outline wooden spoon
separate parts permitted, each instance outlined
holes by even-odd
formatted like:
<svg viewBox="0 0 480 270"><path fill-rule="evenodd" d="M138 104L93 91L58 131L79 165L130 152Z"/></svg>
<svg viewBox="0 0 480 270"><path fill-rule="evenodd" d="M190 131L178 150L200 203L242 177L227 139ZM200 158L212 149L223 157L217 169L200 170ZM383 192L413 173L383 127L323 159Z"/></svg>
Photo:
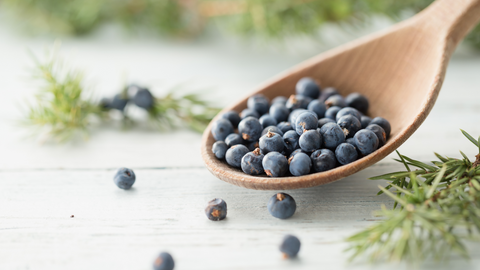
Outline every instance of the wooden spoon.
<svg viewBox="0 0 480 270"><path fill-rule="evenodd" d="M442 85L449 59L456 46L480 19L480 0L437 0L421 13L388 29L354 41L316 56L279 75L265 84L249 96L260 92L271 99L277 96L289 96L294 93L295 85L300 78L307 76L320 80L322 86L332 86L338 89L341 94L345 96L353 92L360 92L370 100L369 116L373 117L381 116L390 121L392 128L390 138L384 146L373 153L354 162L329 171L298 177L288 177L276 178L265 176L251 176L229 166L223 161L216 159L211 150L212 146L215 141L211 133L211 122L203 134L201 150L202 156L207 167L215 176L229 183L250 189L277 190L305 188L330 183L355 173L381 160L405 142L422 123L433 107ZM219 115L228 110L242 111L246 106L248 96L235 104L224 109Z"/></svg>

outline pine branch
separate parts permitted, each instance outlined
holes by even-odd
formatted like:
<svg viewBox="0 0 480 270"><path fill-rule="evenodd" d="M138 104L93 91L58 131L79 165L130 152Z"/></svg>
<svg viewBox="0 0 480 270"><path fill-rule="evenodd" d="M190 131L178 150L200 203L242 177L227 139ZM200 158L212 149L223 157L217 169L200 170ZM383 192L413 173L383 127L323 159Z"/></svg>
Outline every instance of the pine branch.
<svg viewBox="0 0 480 270"><path fill-rule="evenodd" d="M380 222L346 239L352 246L348 249L353 253L351 260L361 255L368 255L371 261L385 260L417 262L428 258L432 258L438 261L447 260L452 252L456 253L465 258L469 256L464 242L472 239L480 233L480 166L476 166L480 159L480 155L476 155L476 160L473 164L462 152L463 159L448 158L435 153L439 160L430 165L396 153L401 157L398 161L404 164L408 171L390 173L371 178L373 180L385 180L392 181L385 187L379 186L380 190L395 201L393 209L388 209L384 206L376 213L386 218ZM462 130L463 134L478 147L480 142ZM419 169L410 171L410 166Z"/></svg>

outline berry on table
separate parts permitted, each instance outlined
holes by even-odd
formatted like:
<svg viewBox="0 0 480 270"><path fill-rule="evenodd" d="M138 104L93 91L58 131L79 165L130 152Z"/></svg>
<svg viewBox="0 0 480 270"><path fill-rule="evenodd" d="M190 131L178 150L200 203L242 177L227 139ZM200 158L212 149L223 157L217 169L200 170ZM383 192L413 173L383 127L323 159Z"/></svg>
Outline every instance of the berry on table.
<svg viewBox="0 0 480 270"><path fill-rule="evenodd" d="M156 270L173 270L175 265L174 262L173 258L170 254L166 252L161 252L155 260L153 264L153 269Z"/></svg>
<svg viewBox="0 0 480 270"><path fill-rule="evenodd" d="M212 220L213 221L217 221L225 219L227 214L227 205L226 203L223 199L217 198L214 199L208 202L207 206L205 209L205 213L208 219Z"/></svg>
<svg viewBox="0 0 480 270"><path fill-rule="evenodd" d="M264 127L263 128L270 126L276 126L277 124L277 120L270 115L268 114L263 114L259 119L260 124Z"/></svg>
<svg viewBox="0 0 480 270"><path fill-rule="evenodd" d="M286 235L283 239L281 244L279 248L283 255L284 259L291 258L295 258L297 255L300 249L301 245L300 241L296 236L290 235Z"/></svg>
<svg viewBox="0 0 480 270"><path fill-rule="evenodd" d="M335 123L327 123L320 128L320 133L322 136L323 142L326 148L334 150L337 146L345 141L345 135L342 129Z"/></svg>
<svg viewBox="0 0 480 270"><path fill-rule="evenodd" d="M225 156L226 161L229 165L237 168L241 168L241 161L244 155L249 152L248 148L246 146L239 144L241 145L235 145L228 149Z"/></svg>
<svg viewBox="0 0 480 270"><path fill-rule="evenodd" d="M268 203L267 208L270 214L275 217L281 219L286 219L292 217L296 210L296 203L294 199L289 195L285 193L278 193L273 196L270 199Z"/></svg>
<svg viewBox="0 0 480 270"><path fill-rule="evenodd" d="M226 119L220 118L213 123L212 127L211 132L213 136L216 141L224 141L229 134L234 133L234 130L232 124Z"/></svg>
<svg viewBox="0 0 480 270"><path fill-rule="evenodd" d="M270 106L269 101L263 94L257 94L248 98L247 103L247 107L250 109L254 110L260 115L266 114L268 111Z"/></svg>
<svg viewBox="0 0 480 270"><path fill-rule="evenodd" d="M212 147L212 151L217 159L224 159L225 157L226 152L228 149L228 147L226 143L222 141L218 141L214 143Z"/></svg>
<svg viewBox="0 0 480 270"><path fill-rule="evenodd" d="M244 173L251 175L259 175L263 173L264 173L262 163L264 156L264 155L260 153L260 149L256 148L255 150L246 154L242 159L241 164L241 168Z"/></svg>
<svg viewBox="0 0 480 270"><path fill-rule="evenodd" d="M301 149L305 152L310 153L320 148L322 143L322 135L315 129L313 130L309 130L305 132L300 136L299 141L299 145Z"/></svg>
<svg viewBox="0 0 480 270"><path fill-rule="evenodd" d="M273 103L269 110L269 114L278 122L287 121L290 113L290 111L285 105L278 103L274 104Z"/></svg>
<svg viewBox="0 0 480 270"><path fill-rule="evenodd" d="M229 120L234 128L238 127L238 125L241 120L240 115L235 111L231 110L226 112L221 115L221 118Z"/></svg>
<svg viewBox="0 0 480 270"><path fill-rule="evenodd" d="M119 169L118 170L114 177L114 182L119 188L127 190L131 188L134 183L135 183L136 177L133 171L133 170L123 167Z"/></svg>
<svg viewBox="0 0 480 270"><path fill-rule="evenodd" d="M149 90L145 88L142 88L138 90L134 96L133 99L134 104L139 107L147 110L153 107L154 103L154 98L150 91Z"/></svg>
<svg viewBox="0 0 480 270"><path fill-rule="evenodd" d="M390 135L391 131L391 126L389 122L385 119L381 117L376 117L369 123L372 124L376 124L383 128L386 134L386 138L388 139Z"/></svg>
<svg viewBox="0 0 480 270"><path fill-rule="evenodd" d="M259 144L260 149L264 155L270 152L282 152L284 148L284 142L282 137L278 134L269 131L259 139Z"/></svg>
<svg viewBox="0 0 480 270"><path fill-rule="evenodd" d="M359 93L354 93L350 94L345 98L346 104L350 107L354 108L363 113L367 113L369 106L369 102L367 98Z"/></svg>
<svg viewBox="0 0 480 270"><path fill-rule="evenodd" d="M244 141L240 134L235 133L231 133L226 137L224 142L225 142L228 147L230 147L239 144L243 144L244 142Z"/></svg>
<svg viewBox="0 0 480 270"><path fill-rule="evenodd" d="M242 138L247 141L257 141L261 136L261 135L263 128L258 119L257 119L253 117L247 117L240 121L238 128L239 134L241 134Z"/></svg>
<svg viewBox="0 0 480 270"><path fill-rule="evenodd" d="M125 111L124 110L129 100L128 97L125 97L121 94L116 94L111 101L110 105L109 106L114 109L121 111Z"/></svg>
<svg viewBox="0 0 480 270"><path fill-rule="evenodd" d="M309 173L312 165L312 162L310 158L307 154L303 153L298 153L288 159L290 173L295 176L300 176L305 175Z"/></svg>
<svg viewBox="0 0 480 270"><path fill-rule="evenodd" d="M336 147L335 154L337 160L340 164L345 165L354 161L357 159L358 155L356 148L351 144L349 143L343 143Z"/></svg>
<svg viewBox="0 0 480 270"><path fill-rule="evenodd" d="M357 131L361 129L361 123L359 119L352 115L345 115L338 120L337 124L343 131L345 135L345 137L353 137Z"/></svg>
<svg viewBox="0 0 480 270"><path fill-rule="evenodd" d="M308 97L312 99L316 99L319 97L320 93L320 88L318 84L311 78L307 77L304 77L297 82L296 87L296 94Z"/></svg>
<svg viewBox="0 0 480 270"><path fill-rule="evenodd" d="M285 175L288 170L288 162L286 157L280 153L276 152L270 152L264 156L262 163L265 172L268 176L275 177L280 177Z"/></svg>
<svg viewBox="0 0 480 270"><path fill-rule="evenodd" d="M364 155L367 155L373 152L378 149L379 141L377 136L373 131L366 129L362 129L356 133L354 137L355 143L356 146L360 153Z"/></svg>
<svg viewBox="0 0 480 270"><path fill-rule="evenodd" d="M371 124L366 127L367 130L370 130L375 133L378 139L379 139L379 143L378 148L382 147L386 142L386 133L382 127L376 124Z"/></svg>
<svg viewBox="0 0 480 270"><path fill-rule="evenodd" d="M244 119L248 117L253 117L258 119L260 116L257 111L253 110L254 109L246 108L248 109L244 109L240 114L241 119Z"/></svg>
<svg viewBox="0 0 480 270"><path fill-rule="evenodd" d="M296 131L298 135L301 135L308 130L316 129L318 126L318 119L315 114L310 112L311 111L305 111L297 116L295 122Z"/></svg>
<svg viewBox="0 0 480 270"><path fill-rule="evenodd" d="M327 149L320 149L313 152L310 157L312 161L312 170L316 172L323 172L335 168L336 164L336 159L335 155L331 150Z"/></svg>

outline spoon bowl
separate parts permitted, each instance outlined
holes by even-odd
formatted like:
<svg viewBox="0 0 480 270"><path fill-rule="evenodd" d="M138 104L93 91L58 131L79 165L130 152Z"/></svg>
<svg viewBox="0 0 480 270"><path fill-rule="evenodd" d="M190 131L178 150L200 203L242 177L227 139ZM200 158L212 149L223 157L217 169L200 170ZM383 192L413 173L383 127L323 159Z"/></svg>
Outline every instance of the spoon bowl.
<svg viewBox="0 0 480 270"><path fill-rule="evenodd" d="M438 0L429 7L410 19L395 25L388 29L360 39L318 55L277 76L249 95L262 94L271 99L277 96L289 96L294 94L297 81L303 77L311 77L319 81L322 87L333 86L344 96L357 91L366 96L370 102L368 116L373 117L380 116L390 121L392 129L390 137L385 145L373 153L349 164L324 172L297 177L286 177L250 176L235 168L230 167L223 161L216 159L211 150L215 141L211 133L212 122L205 131L202 140L201 152L205 163L210 172L223 181L250 189L279 190L305 188L330 183L355 173L376 163L391 153L407 140L423 122L433 107L442 85L449 59L456 46L480 19L480 0ZM237 103L222 110L219 115L230 110L241 111L247 107L247 96Z"/></svg>

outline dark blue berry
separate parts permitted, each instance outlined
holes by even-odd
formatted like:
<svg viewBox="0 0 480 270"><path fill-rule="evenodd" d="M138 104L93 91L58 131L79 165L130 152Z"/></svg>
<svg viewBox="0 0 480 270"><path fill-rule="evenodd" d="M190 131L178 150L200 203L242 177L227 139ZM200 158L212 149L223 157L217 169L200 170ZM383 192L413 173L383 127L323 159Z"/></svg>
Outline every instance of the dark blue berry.
<svg viewBox="0 0 480 270"><path fill-rule="evenodd" d="M346 139L346 143L348 143L352 145L357 149L354 138L352 137L353 138L348 138Z"/></svg>
<svg viewBox="0 0 480 270"><path fill-rule="evenodd" d="M242 145L235 145L230 148L227 151L225 156L226 162L230 165L234 167L239 168L241 167L241 161L244 155L249 152L248 148L246 146Z"/></svg>
<svg viewBox="0 0 480 270"><path fill-rule="evenodd" d="M232 133L227 136L224 142L225 142L228 147L239 144L243 144L244 142L244 141L240 134L234 133Z"/></svg>
<svg viewBox="0 0 480 270"><path fill-rule="evenodd" d="M121 167L123 168L118 169L114 177L114 182L119 188L127 190L130 189L135 182L136 177L133 171L133 170L127 168Z"/></svg>
<svg viewBox="0 0 480 270"><path fill-rule="evenodd" d="M369 103L368 99L364 96L358 93L351 93L353 94L349 94L345 99L347 106L354 108L363 113L367 113L369 107Z"/></svg>
<svg viewBox="0 0 480 270"><path fill-rule="evenodd" d="M281 104L285 106L286 103L288 99L286 98L288 97L282 96L278 96L274 98L271 103L273 107L273 104Z"/></svg>
<svg viewBox="0 0 480 270"><path fill-rule="evenodd" d="M378 148L382 147L386 142L386 133L382 127L376 124L371 124L365 128L368 130L370 130L375 133L378 139L379 139L379 143Z"/></svg>
<svg viewBox="0 0 480 270"><path fill-rule="evenodd" d="M351 115L355 117L360 121L361 119L361 113L357 110L353 108L347 107L346 108L342 108L336 115L336 121L337 121L342 117L346 115Z"/></svg>
<svg viewBox="0 0 480 270"><path fill-rule="evenodd" d="M307 109L308 105L311 101L311 98L299 95L291 95L289 99L287 101L285 106L291 111L300 108Z"/></svg>
<svg viewBox="0 0 480 270"><path fill-rule="evenodd" d="M291 112L288 118L288 120L290 123L293 129L294 130L295 130L295 126L296 118L301 114L306 111L308 110L300 108L298 109L296 109Z"/></svg>
<svg viewBox="0 0 480 270"><path fill-rule="evenodd" d="M289 165L289 170L292 175L296 176L300 176L308 174L310 171L312 164L310 157L307 154L303 153L299 153L295 155L288 159Z"/></svg>
<svg viewBox="0 0 480 270"><path fill-rule="evenodd" d="M361 129L361 123L359 119L352 115L345 115L338 120L337 124L343 131L345 135L345 137L353 137L357 131Z"/></svg>
<svg viewBox="0 0 480 270"><path fill-rule="evenodd" d="M308 77L304 77L297 82L296 87L296 94L308 97L312 99L316 99L319 97L320 93L320 88L318 84L311 78Z"/></svg>
<svg viewBox="0 0 480 270"><path fill-rule="evenodd" d="M335 154L338 162L343 165L350 163L356 160L358 156L357 150L356 149L352 144L348 143L343 143L336 147Z"/></svg>
<svg viewBox="0 0 480 270"><path fill-rule="evenodd" d="M265 172L268 176L275 177L281 177L285 175L288 170L288 162L286 157L280 153L276 152L271 152L269 153L264 156L262 163Z"/></svg>
<svg viewBox="0 0 480 270"><path fill-rule="evenodd" d="M289 131L288 131L283 135L283 139L286 152L288 154L292 153L294 151L299 148L299 137L300 137L295 131L291 130Z"/></svg>
<svg viewBox="0 0 480 270"><path fill-rule="evenodd" d="M302 135L305 131L315 129L318 127L318 119L315 114L314 114L309 111L305 111L305 112L300 114L296 119L295 125L297 134Z"/></svg>
<svg viewBox="0 0 480 270"><path fill-rule="evenodd" d="M133 98L133 101L136 106L143 108L147 110L153 107L154 103L154 98L150 91L148 89L144 88L138 90Z"/></svg>
<svg viewBox="0 0 480 270"><path fill-rule="evenodd" d="M102 107L100 108L105 110L112 109L111 102L112 104L112 100L109 98L102 98L100 101L99 106Z"/></svg>
<svg viewBox="0 0 480 270"><path fill-rule="evenodd" d="M247 147L250 151L254 151L255 149L259 147L259 142L257 141L253 141L255 142L247 142L246 147L247 145Z"/></svg>
<svg viewBox="0 0 480 270"><path fill-rule="evenodd" d="M325 118L327 118L331 119L335 121L336 120L336 116L337 114L342 108L337 106L333 106L333 107L328 108L325 113Z"/></svg>
<svg viewBox="0 0 480 270"><path fill-rule="evenodd" d="M214 199L208 202L207 206L205 209L205 213L208 218L209 219L213 221L217 221L225 219L227 214L227 205L226 203L223 199L217 198Z"/></svg>
<svg viewBox="0 0 480 270"><path fill-rule="evenodd" d="M317 99L315 99L310 102L307 108L310 111L312 111L316 113L318 119L322 118L325 116L326 108L325 104Z"/></svg>
<svg viewBox="0 0 480 270"><path fill-rule="evenodd" d="M225 157L226 152L228 149L228 147L226 143L222 141L218 141L214 143L212 147L212 151L217 159L224 159Z"/></svg>
<svg viewBox="0 0 480 270"><path fill-rule="evenodd" d="M284 133L276 126L269 126L265 128L262 131L261 137L262 136L263 136L269 132L267 131L270 131L274 133L279 134L281 136L283 136Z"/></svg>
<svg viewBox="0 0 480 270"><path fill-rule="evenodd" d="M309 130L305 132L300 136L299 141L299 145L302 150L308 153L310 153L320 148L322 143L322 137L320 133L315 129L316 130Z"/></svg>
<svg viewBox="0 0 480 270"><path fill-rule="evenodd" d="M264 155L260 153L260 149L258 148L253 151L248 153L242 158L241 165L242 171L250 175L258 175L264 173L262 163L264 156Z"/></svg>
<svg viewBox="0 0 480 270"><path fill-rule="evenodd" d="M293 128L291 124L289 123L291 122L281 122L277 124L277 128L279 128L284 134L288 131L293 130Z"/></svg>
<svg viewBox="0 0 480 270"><path fill-rule="evenodd" d="M233 111L228 111L222 114L221 118L223 118L229 120L234 128L238 127L238 125L241 120L240 116L237 112L232 110Z"/></svg>
<svg viewBox="0 0 480 270"><path fill-rule="evenodd" d="M277 120L270 115L268 114L264 114L266 115L262 115L259 119L260 124L262 124L263 128L270 126L276 126L277 124Z"/></svg>
<svg viewBox="0 0 480 270"><path fill-rule="evenodd" d="M335 106L341 107L342 108L347 106L347 105L344 98L340 95L332 95L334 96L330 96L325 102L325 104L327 107L328 108Z"/></svg>
<svg viewBox="0 0 480 270"><path fill-rule="evenodd" d="M289 156L290 159L292 157L299 153L305 153L306 155L306 152L299 148L299 149L294 150Z"/></svg>
<svg viewBox="0 0 480 270"><path fill-rule="evenodd" d="M271 197L268 203L267 208L270 214L275 217L281 219L286 219L290 217L295 213L296 209L296 203L294 199L289 195L285 193L277 193L277 194Z"/></svg>
<svg viewBox="0 0 480 270"><path fill-rule="evenodd" d="M361 116L361 120L360 118L361 121L362 129L366 128L371 122L372 120L370 117L366 116Z"/></svg>
<svg viewBox="0 0 480 270"><path fill-rule="evenodd" d="M282 136L273 132L269 131L269 132L261 137L259 141L259 147L263 154L266 154L270 152L282 152L284 148L284 144Z"/></svg>
<svg viewBox="0 0 480 270"><path fill-rule="evenodd" d="M173 258L170 254L166 252L163 252L159 254L159 255L155 260L153 264L153 269L156 270L173 270L175 265L174 262Z"/></svg>
<svg viewBox="0 0 480 270"><path fill-rule="evenodd" d="M356 133L354 137L355 141L355 144L360 153L364 155L367 155L375 151L378 147L379 141L376 135L373 131L365 129L362 129Z"/></svg>
<svg viewBox="0 0 480 270"><path fill-rule="evenodd" d="M385 119L381 117L376 117L369 123L372 124L376 124L382 127L384 130L386 134L386 138L388 139L390 135L391 131L391 126L389 122Z"/></svg>
<svg viewBox="0 0 480 270"><path fill-rule="evenodd" d="M117 110L122 111L124 110L129 100L128 97L125 97L121 94L116 94L112 100L110 104L110 107Z"/></svg>
<svg viewBox="0 0 480 270"><path fill-rule="evenodd" d="M325 102L329 97L335 95L339 95L339 93L335 88L331 87L326 87L328 88L323 89L320 95L319 99L321 102Z"/></svg>
<svg viewBox="0 0 480 270"><path fill-rule="evenodd" d="M246 108L248 109L244 109L240 114L241 119L244 119L248 117L253 117L258 119L260 116L257 111L256 111L252 109Z"/></svg>
<svg viewBox="0 0 480 270"><path fill-rule="evenodd" d="M211 132L216 141L224 141L229 134L234 133L234 130L232 124L228 120L221 118L220 118L213 123L212 127Z"/></svg>
<svg viewBox="0 0 480 270"><path fill-rule="evenodd" d="M284 105L278 103L272 105L269 110L269 114L278 122L287 121L290 113L290 110Z"/></svg>
<svg viewBox="0 0 480 270"><path fill-rule="evenodd" d="M332 150L336 149L337 146L342 143L345 142L345 136L343 130L337 124L333 123L327 123L320 128L320 132L322 136L325 147Z"/></svg>
<svg viewBox="0 0 480 270"><path fill-rule="evenodd" d="M322 118L318 120L318 128L321 128L324 124L329 123L336 123L336 121L330 118Z"/></svg>
<svg viewBox="0 0 480 270"><path fill-rule="evenodd" d="M336 167L336 159L335 155L331 150L327 149L319 149L312 153L310 157L311 157L312 163L312 170L316 172L322 172L330 170Z"/></svg>
<svg viewBox="0 0 480 270"><path fill-rule="evenodd" d="M283 239L279 249L283 253L285 258L295 258L297 255L300 249L301 245L300 240L296 237L292 235L286 235Z"/></svg>
<svg viewBox="0 0 480 270"><path fill-rule="evenodd" d="M256 141L260 138L263 128L258 119L257 119L253 117L248 117L240 121L238 128L239 134L241 134L242 138L247 141Z"/></svg>
<svg viewBox="0 0 480 270"><path fill-rule="evenodd" d="M251 96L247 101L247 107L253 110L254 110L260 115L266 114L268 111L270 106L269 101L263 94L256 94L258 95Z"/></svg>

